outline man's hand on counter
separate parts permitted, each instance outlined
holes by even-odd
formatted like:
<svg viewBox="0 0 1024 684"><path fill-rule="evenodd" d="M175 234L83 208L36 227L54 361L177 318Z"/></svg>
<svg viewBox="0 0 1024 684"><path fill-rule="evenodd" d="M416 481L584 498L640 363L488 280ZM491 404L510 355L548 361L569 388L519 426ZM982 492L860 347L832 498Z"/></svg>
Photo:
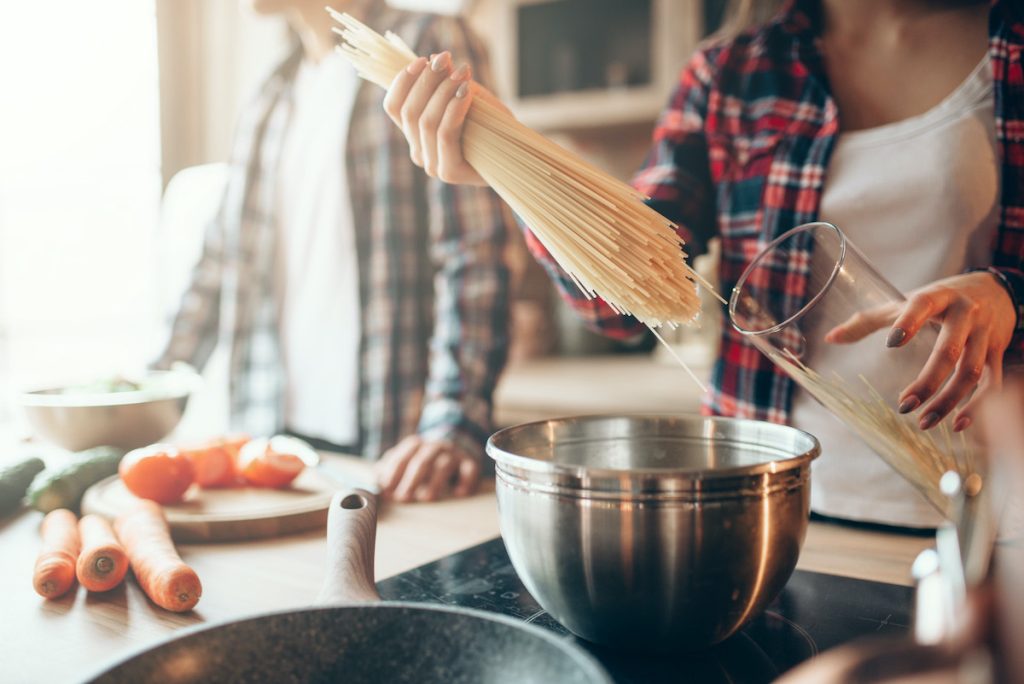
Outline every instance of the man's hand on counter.
<svg viewBox="0 0 1024 684"><path fill-rule="evenodd" d="M401 502L424 501L434 501L449 495L457 497L468 496L476 491L480 478L480 467L479 460L450 442L429 440L417 435L410 435L385 452L382 458L374 465L382 496Z"/></svg>

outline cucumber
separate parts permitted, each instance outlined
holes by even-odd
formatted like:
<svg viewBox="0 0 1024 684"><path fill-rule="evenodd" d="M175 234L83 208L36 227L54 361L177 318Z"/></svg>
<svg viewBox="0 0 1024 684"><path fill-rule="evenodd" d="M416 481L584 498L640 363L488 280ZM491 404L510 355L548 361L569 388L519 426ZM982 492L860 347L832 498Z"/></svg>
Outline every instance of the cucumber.
<svg viewBox="0 0 1024 684"><path fill-rule="evenodd" d="M66 508L77 512L86 489L93 484L116 473L124 451L113 447L101 446L75 454L73 461L61 468L43 471L36 476L28 489L27 496L30 505L37 510L46 513L59 508Z"/></svg>
<svg viewBox="0 0 1024 684"><path fill-rule="evenodd" d="M34 477L46 468L44 462L36 457L30 457L0 469L0 516L4 516L18 509L27 490Z"/></svg>

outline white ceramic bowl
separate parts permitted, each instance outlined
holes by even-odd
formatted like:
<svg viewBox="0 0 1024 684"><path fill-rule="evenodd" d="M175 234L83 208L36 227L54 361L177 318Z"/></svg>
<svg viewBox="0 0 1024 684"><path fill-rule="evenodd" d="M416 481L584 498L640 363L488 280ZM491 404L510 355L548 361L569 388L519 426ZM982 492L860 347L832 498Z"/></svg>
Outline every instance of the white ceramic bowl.
<svg viewBox="0 0 1024 684"><path fill-rule="evenodd" d="M188 398L202 380L195 372L182 370L149 372L139 380L140 388L126 391L97 391L75 386L46 388L20 394L19 401L36 435L71 451L79 451L97 446L107 445L129 450L161 441L177 426L184 412Z"/></svg>

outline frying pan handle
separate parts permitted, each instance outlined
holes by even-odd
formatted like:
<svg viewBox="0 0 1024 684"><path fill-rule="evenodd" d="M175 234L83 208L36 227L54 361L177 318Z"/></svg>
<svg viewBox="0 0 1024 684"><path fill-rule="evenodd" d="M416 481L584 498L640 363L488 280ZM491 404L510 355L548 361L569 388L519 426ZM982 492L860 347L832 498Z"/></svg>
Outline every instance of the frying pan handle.
<svg viewBox="0 0 1024 684"><path fill-rule="evenodd" d="M333 497L327 518L327 572L324 584L316 600L317 604L376 601L380 600L374 581L374 561L377 515L377 501L374 495L364 489L352 489L336 493Z"/></svg>

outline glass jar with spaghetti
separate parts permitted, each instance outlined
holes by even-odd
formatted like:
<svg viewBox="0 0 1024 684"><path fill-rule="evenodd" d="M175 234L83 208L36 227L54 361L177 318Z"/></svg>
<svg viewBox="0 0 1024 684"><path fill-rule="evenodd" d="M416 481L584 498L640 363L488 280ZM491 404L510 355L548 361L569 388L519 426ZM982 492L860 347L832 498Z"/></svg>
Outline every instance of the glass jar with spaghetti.
<svg viewBox="0 0 1024 684"><path fill-rule="evenodd" d="M887 324L855 342L835 344L828 334L839 326L887 311L894 315L905 300L903 294L874 268L839 228L829 223L816 222L796 227L769 243L745 270L732 293L728 308L734 326L826 409L852 429L865 443L911 484L947 519L951 516L950 501L940 490L940 480L947 471L956 471L965 479L979 468L973 440L964 432L953 433L948 419L926 432L919 427L920 416L898 412L899 394L918 377L936 343L939 327L928 323L907 344L894 348L886 348ZM792 291L802 275L806 277L806 290L801 294Z"/></svg>

